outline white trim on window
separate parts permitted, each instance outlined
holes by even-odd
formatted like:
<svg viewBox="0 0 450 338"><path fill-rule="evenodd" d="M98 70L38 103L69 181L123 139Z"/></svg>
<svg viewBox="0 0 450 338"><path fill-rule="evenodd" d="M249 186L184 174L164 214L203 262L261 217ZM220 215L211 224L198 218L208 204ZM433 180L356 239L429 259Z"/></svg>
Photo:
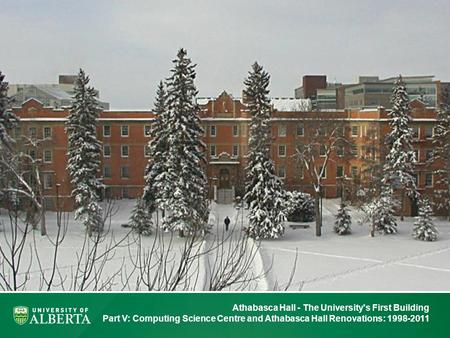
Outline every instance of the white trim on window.
<svg viewBox="0 0 450 338"><path fill-rule="evenodd" d="M129 125L121 125L121 137L129 137ZM126 133L123 132L126 131Z"/></svg>
<svg viewBox="0 0 450 338"><path fill-rule="evenodd" d="M145 125L143 126L144 132L144 137L151 137L152 127L152 125Z"/></svg>
<svg viewBox="0 0 450 338"><path fill-rule="evenodd" d="M52 128L51 126L43 126L42 135L43 133L43 138L46 139L52 139L52 133L53 135ZM49 136L46 136L46 130L50 131L49 132Z"/></svg>
<svg viewBox="0 0 450 338"><path fill-rule="evenodd" d="M43 154L43 163L52 163L53 157L53 155L52 150L48 149L44 149Z"/></svg>
<svg viewBox="0 0 450 338"><path fill-rule="evenodd" d="M287 151L286 145L282 144L281 144L279 145L278 146L278 157L284 157L282 158L286 157ZM281 152L279 151L282 149L283 149L285 150ZM284 152L284 155L283 153Z"/></svg>
<svg viewBox="0 0 450 338"><path fill-rule="evenodd" d="M108 144L103 144L103 157L107 158L111 157L111 146ZM105 149L107 149L110 151L105 151Z"/></svg>
<svg viewBox="0 0 450 338"><path fill-rule="evenodd" d="M129 150L130 150L128 145L121 145L121 157L124 158L128 158L129 156ZM125 148L126 150L124 153Z"/></svg>
<svg viewBox="0 0 450 338"><path fill-rule="evenodd" d="M111 135L111 125L103 125L103 137L110 137ZM109 130L109 133L106 133L106 130Z"/></svg>

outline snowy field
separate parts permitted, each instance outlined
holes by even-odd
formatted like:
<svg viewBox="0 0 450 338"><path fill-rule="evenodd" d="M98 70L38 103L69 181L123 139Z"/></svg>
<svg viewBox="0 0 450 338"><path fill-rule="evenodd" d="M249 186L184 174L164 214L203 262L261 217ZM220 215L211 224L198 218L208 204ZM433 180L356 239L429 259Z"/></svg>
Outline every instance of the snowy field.
<svg viewBox="0 0 450 338"><path fill-rule="evenodd" d="M306 229L292 229L287 226L284 239L263 241L258 249L251 240L242 240L242 225L246 223L248 210L237 210L231 205L218 205L213 202L210 223L215 226L205 242L196 244L194 250L207 253L192 262L189 285L178 285L177 290L208 290L224 282L219 278L236 260L228 253L242 250L248 256L239 267L247 273L248 281L220 288L224 290L275 290L334 291L421 291L450 290L450 223L442 220L434 221L440 233L439 241L434 242L424 242L413 239L411 235L414 218L407 218L399 224L398 235L378 235L371 239L367 223L361 226L357 222L362 215L350 208L353 223L351 235L337 236L332 229L339 200L324 200L324 209L322 237L314 237L314 222ZM122 224L127 223L135 202L130 200L118 202L119 211L111 219L111 232L120 243L103 268L100 283L107 283L110 290L126 290L146 289L136 287L137 270L132 262L138 257L136 239ZM48 275L52 267L53 246L47 237L40 236L39 231L35 231L35 247L29 242L24 249L21 276L29 278L26 290L43 290L41 282L42 269ZM58 275L70 280L76 271L77 263L84 241L84 233L79 223L69 214L67 235L58 252ZM174 262L178 260L187 239L164 234L165 242L171 245L169 261ZM47 212L46 217L50 238L54 239L56 231L56 213ZM149 250L155 241L153 235L149 237L142 237L142 249ZM7 227L0 232L0 245L6 249L5 235L9 232ZM223 220L227 215L231 220L230 230L226 232L223 227ZM9 222L5 210L1 210L0 220L7 226ZM109 246L111 236L100 245ZM35 257L40 256L41 269ZM263 271L268 272L264 277L260 276Z"/></svg>

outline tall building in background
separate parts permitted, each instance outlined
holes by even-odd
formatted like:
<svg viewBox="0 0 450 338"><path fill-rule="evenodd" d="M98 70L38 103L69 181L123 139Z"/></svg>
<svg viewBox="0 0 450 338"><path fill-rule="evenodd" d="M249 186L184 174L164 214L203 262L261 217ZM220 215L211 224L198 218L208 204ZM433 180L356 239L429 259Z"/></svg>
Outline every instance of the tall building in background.
<svg viewBox="0 0 450 338"><path fill-rule="evenodd" d="M377 76L359 76L357 82L348 84L334 83L328 83L326 75L304 75L301 87L295 89L295 98L311 99L314 108L321 110L334 109L357 109L383 107L387 109L391 109L391 103L390 101L394 84L397 77L393 77L381 79ZM411 101L418 100L422 102L426 107L437 107L440 98L440 94L443 89L449 87L449 83L442 82L434 79L433 75L427 76L404 76L403 79Z"/></svg>
<svg viewBox="0 0 450 338"><path fill-rule="evenodd" d="M333 109L338 109L338 88L343 85L336 83L328 83L326 75L304 75L303 78L303 82L301 87L295 89L295 98L300 99L310 99L313 107L314 108L322 110Z"/></svg>
<svg viewBox="0 0 450 338"><path fill-rule="evenodd" d="M63 107L69 107L72 103L72 98L74 94L74 87L77 76L75 75L59 75L59 80L57 84L9 84L8 96L12 98L14 106L20 106L28 100L33 99L37 100L47 107L52 107L56 109L60 109ZM105 102L100 102L100 106L105 110L109 110L109 103ZM97 97L99 97L99 93L97 93Z"/></svg>
<svg viewBox="0 0 450 338"><path fill-rule="evenodd" d="M390 101L394 84L396 77L392 77L385 79L381 79L377 76L360 76L357 83L344 86L345 104L345 108L366 108L382 106L389 109L392 106ZM420 100L428 107L436 107L438 100L440 81L434 80L434 76L404 76L403 79L411 101L416 100Z"/></svg>

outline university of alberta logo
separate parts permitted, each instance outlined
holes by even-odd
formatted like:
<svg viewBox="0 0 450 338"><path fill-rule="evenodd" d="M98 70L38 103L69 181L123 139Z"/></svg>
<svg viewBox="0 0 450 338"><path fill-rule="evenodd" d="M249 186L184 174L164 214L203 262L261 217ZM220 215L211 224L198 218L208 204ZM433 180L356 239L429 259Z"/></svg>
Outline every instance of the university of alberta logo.
<svg viewBox="0 0 450 338"><path fill-rule="evenodd" d="M29 308L25 306L17 306L13 308L13 317L16 323L20 325L21 325L25 324L28 320L29 316Z"/></svg>

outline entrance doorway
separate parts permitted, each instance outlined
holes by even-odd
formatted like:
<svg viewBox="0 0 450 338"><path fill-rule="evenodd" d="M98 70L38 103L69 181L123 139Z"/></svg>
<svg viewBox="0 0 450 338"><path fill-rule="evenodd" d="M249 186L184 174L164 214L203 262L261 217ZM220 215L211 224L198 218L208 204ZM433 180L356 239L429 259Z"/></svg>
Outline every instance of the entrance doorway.
<svg viewBox="0 0 450 338"><path fill-rule="evenodd" d="M219 176L219 189L229 189L231 188L230 183L230 174L228 169L224 168L225 169L220 169Z"/></svg>

